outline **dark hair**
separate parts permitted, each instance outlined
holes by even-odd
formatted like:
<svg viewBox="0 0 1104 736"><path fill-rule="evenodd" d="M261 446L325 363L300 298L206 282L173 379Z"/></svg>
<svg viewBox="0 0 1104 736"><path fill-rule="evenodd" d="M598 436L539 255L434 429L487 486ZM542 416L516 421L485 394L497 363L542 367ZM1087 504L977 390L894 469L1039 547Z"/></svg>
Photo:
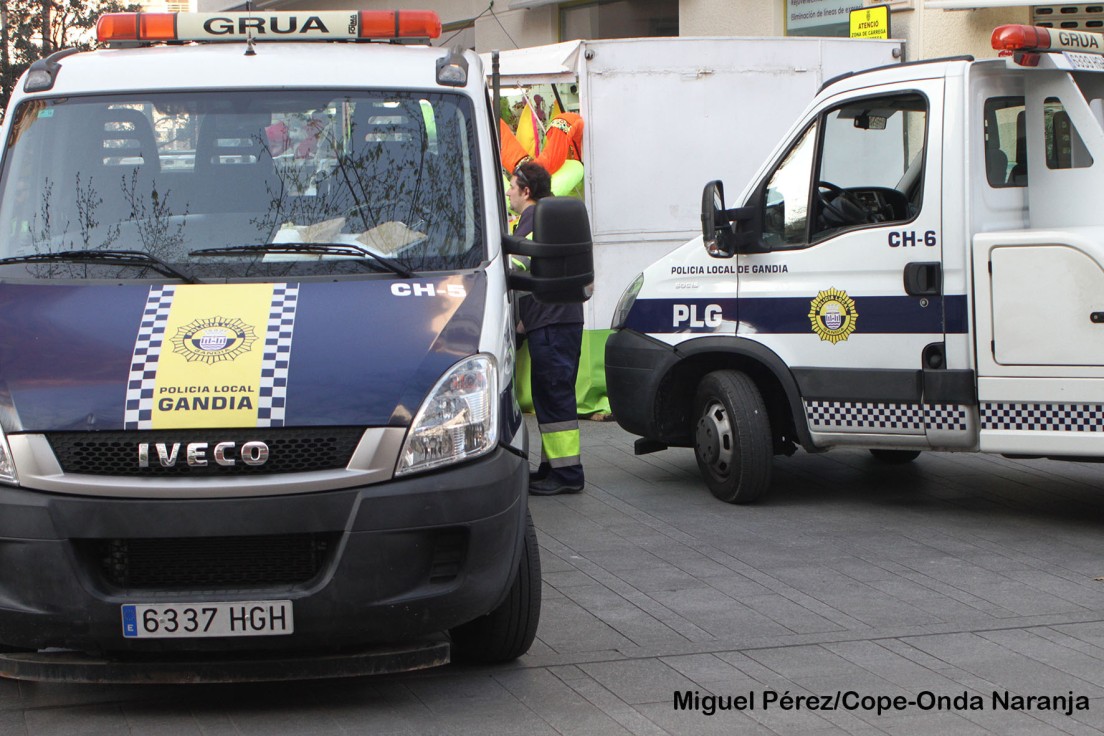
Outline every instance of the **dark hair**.
<svg viewBox="0 0 1104 736"><path fill-rule="evenodd" d="M535 201L551 195L551 178L549 172L540 164L530 160L519 165L513 174L518 177L518 183L529 188L530 192L529 198Z"/></svg>

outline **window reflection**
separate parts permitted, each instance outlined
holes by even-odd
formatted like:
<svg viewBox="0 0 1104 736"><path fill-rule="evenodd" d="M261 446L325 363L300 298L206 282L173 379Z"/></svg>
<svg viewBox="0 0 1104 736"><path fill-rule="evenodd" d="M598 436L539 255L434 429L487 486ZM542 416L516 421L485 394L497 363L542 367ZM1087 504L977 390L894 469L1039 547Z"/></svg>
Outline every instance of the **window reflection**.
<svg viewBox="0 0 1104 736"><path fill-rule="evenodd" d="M0 258L81 249L142 251L168 262L188 263L192 273L209 269L220 275L363 273L363 267L344 257L275 254L196 259L187 255L191 250L252 244L318 242L356 245L392 259L414 272L475 267L483 258L481 197L470 102L460 95L383 92L358 94L305 92L276 95L269 91L55 99L28 103L16 111L9 137L0 210ZM106 267L54 263L20 267L40 278L93 276Z"/></svg>

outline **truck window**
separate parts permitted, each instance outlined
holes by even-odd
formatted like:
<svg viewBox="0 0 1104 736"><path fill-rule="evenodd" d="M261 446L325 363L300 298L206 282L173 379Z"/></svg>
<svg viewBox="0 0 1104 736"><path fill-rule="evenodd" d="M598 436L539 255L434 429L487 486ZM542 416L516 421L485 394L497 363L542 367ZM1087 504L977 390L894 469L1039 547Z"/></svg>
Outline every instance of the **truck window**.
<svg viewBox="0 0 1104 736"><path fill-rule="evenodd" d="M274 243L322 243L364 247L414 272L472 268L484 259L482 197L470 100L448 92L239 91L72 97L26 103L14 113L4 171L0 231L12 235L0 242L0 258L73 250L140 250L201 277L331 274L369 274L362 260L339 254L310 257L242 256L194 257L188 254L196 249ZM142 278L142 270L68 263L5 265L5 275L14 278Z"/></svg>
<svg viewBox="0 0 1104 736"><path fill-rule="evenodd" d="M1024 97L994 97L986 100L984 106L984 136L986 174L989 185L995 188L1026 186L1027 181L1027 153L1024 114Z"/></svg>
<svg viewBox="0 0 1104 736"><path fill-rule="evenodd" d="M1044 102L1044 136L1047 166L1051 169L1085 168L1092 165L1093 159L1060 100L1055 97L1048 97Z"/></svg>
<svg viewBox="0 0 1104 736"><path fill-rule="evenodd" d="M825 116L816 194L817 215L812 240L830 236L839 230L858 226L908 221L920 211L923 179L922 174L927 117L927 102L920 94L858 100L827 112Z"/></svg>
<svg viewBox="0 0 1104 736"><path fill-rule="evenodd" d="M802 135L767 180L763 193L763 242L770 247L799 247L831 236L844 229L912 220L921 209L927 114L927 100L919 94L908 94L858 100L828 110Z"/></svg>
<svg viewBox="0 0 1104 736"><path fill-rule="evenodd" d="M807 203L816 138L817 126L814 122L785 157L768 182L766 189L765 214L763 220L763 238L766 245L777 246L805 243L808 207Z"/></svg>

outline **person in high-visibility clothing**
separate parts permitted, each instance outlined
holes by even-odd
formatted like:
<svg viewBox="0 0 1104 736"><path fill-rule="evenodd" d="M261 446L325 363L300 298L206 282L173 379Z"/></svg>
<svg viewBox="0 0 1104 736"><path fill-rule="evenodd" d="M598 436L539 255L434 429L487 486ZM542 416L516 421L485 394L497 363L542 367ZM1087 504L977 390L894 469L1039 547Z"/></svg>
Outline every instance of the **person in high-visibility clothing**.
<svg viewBox="0 0 1104 736"><path fill-rule="evenodd" d="M582 340L583 324L583 304L547 304L539 302L531 295L524 295L518 301L520 328L529 346L531 373L531 396L541 435L541 462L536 472L530 475L529 493L533 495L551 495L582 492L584 484L575 388ZM514 233L522 238L532 235L536 201L551 194L551 177L543 166L532 161L523 163L514 171L507 194L511 205L521 215Z"/></svg>

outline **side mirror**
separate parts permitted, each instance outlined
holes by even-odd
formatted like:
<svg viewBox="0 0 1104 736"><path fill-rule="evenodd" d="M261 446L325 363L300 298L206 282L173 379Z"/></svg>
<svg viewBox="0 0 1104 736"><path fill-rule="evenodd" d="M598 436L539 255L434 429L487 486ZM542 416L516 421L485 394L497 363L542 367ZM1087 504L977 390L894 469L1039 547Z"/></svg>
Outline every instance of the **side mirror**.
<svg viewBox="0 0 1104 736"><path fill-rule="evenodd" d="M538 201L535 206L533 240L509 235L503 235L502 246L505 253L530 257L529 272L510 271L508 284L511 289L531 292L539 301L550 303L580 303L589 299L593 292L594 271L593 262L593 245L586 208L582 202L572 197L546 197Z"/></svg>
<svg viewBox="0 0 1104 736"><path fill-rule="evenodd" d="M725 210L723 183L719 180L714 180L705 185L702 196L702 209L701 220L704 246L711 257L730 258L735 254L735 248L731 238L732 230Z"/></svg>
<svg viewBox="0 0 1104 736"><path fill-rule="evenodd" d="M731 258L738 252L756 252L764 250L760 241L759 208L754 197L749 206L731 209L725 209L722 181L715 180L706 184L703 190L701 218L702 222L703 244L710 256L718 258Z"/></svg>

